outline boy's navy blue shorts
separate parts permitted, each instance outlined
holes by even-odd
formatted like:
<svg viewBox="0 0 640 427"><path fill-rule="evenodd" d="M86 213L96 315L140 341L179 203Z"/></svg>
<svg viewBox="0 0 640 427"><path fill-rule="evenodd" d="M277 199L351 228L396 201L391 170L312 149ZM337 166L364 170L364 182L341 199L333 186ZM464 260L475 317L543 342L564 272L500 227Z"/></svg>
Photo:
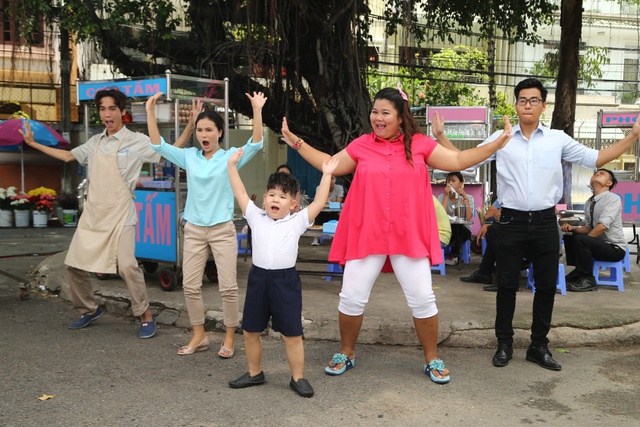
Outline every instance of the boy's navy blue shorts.
<svg viewBox="0 0 640 427"><path fill-rule="evenodd" d="M260 333L266 329L270 318L272 319L272 328L285 336L302 336L302 329L301 312L302 308L301 283L299 275L294 267L286 269L272 270L263 269L252 265L248 277L248 282L243 314L242 329L248 332Z"/></svg>

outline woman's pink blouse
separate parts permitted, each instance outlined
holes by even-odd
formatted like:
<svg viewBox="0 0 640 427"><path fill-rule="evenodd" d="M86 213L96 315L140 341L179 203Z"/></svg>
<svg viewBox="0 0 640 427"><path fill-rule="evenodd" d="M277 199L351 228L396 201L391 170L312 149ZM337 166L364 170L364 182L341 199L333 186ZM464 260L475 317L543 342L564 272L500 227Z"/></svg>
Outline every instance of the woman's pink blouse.
<svg viewBox="0 0 640 427"><path fill-rule="evenodd" d="M428 170L426 161L437 144L433 139L419 133L412 137L412 147L413 167L406 159L402 137L394 141L381 140L372 133L357 138L346 147L347 153L357 164L352 182L340 216L328 260L344 264L346 260L361 259L373 254L395 255L400 254L414 258L428 257L433 265L443 262ZM382 271L391 271L389 261Z"/></svg>

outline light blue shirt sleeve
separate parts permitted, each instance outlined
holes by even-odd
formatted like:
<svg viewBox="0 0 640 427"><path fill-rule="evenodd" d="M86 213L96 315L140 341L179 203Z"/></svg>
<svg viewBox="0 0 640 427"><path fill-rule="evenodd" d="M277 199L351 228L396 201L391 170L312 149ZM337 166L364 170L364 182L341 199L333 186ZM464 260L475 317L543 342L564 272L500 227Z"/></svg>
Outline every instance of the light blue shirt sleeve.
<svg viewBox="0 0 640 427"><path fill-rule="evenodd" d="M161 137L161 141L159 145L151 144L152 149L161 155L161 156L182 168L182 169L186 169L185 164L185 148L178 148L166 143L163 137Z"/></svg>

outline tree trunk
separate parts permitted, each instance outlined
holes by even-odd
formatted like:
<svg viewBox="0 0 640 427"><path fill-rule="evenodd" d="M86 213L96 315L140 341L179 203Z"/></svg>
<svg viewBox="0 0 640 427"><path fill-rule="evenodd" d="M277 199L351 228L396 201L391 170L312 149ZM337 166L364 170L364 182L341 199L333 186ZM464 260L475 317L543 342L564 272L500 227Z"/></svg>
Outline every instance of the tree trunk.
<svg viewBox="0 0 640 427"><path fill-rule="evenodd" d="M555 105L550 128L562 130L569 135L573 136L575 117L579 64L579 45L581 34L583 0L563 0L561 6L561 36L559 54L559 67L555 99ZM566 204L570 207L572 203L571 198L572 164L563 161L563 196L560 202Z"/></svg>

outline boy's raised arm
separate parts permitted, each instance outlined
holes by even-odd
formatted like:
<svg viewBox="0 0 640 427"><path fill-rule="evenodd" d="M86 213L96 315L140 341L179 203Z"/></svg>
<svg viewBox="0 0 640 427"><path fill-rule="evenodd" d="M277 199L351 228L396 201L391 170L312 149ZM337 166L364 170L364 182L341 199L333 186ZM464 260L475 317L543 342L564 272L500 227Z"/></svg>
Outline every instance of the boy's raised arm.
<svg viewBox="0 0 640 427"><path fill-rule="evenodd" d="M338 165L339 161L337 158L333 157L328 160L323 161L322 170L323 174L314 199L312 203L308 207L308 216L309 222L313 222L317 216L325 206L329 192L331 181L331 177L333 173Z"/></svg>
<svg viewBox="0 0 640 427"><path fill-rule="evenodd" d="M241 209L242 214L245 214L247 206L250 201L250 198L247 193L244 185L237 170L237 164L243 154L243 150L241 147L228 158L228 173L231 186L235 197Z"/></svg>

